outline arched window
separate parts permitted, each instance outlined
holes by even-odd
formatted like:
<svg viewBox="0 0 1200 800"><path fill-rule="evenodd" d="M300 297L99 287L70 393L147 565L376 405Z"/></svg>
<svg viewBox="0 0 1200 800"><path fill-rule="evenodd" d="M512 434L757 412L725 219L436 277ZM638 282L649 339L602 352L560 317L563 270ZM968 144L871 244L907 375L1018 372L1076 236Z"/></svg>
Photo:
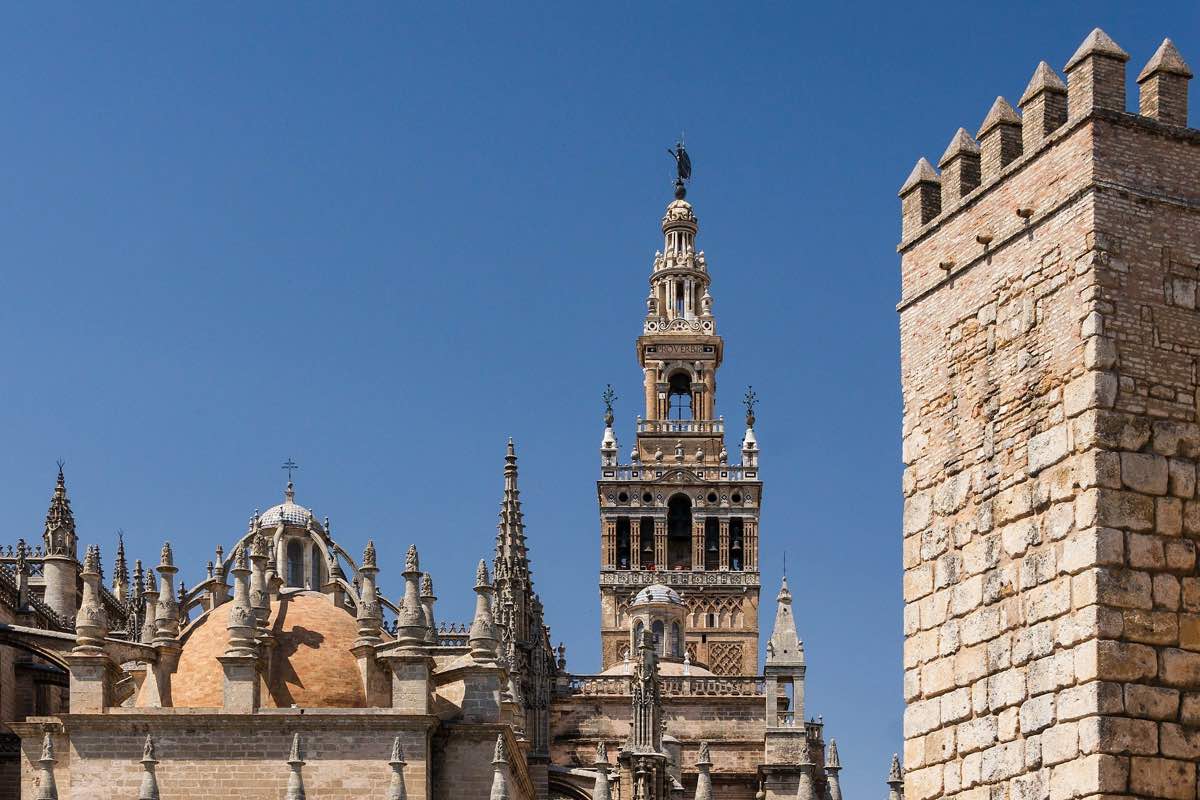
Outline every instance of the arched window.
<svg viewBox="0 0 1200 800"><path fill-rule="evenodd" d="M683 649L681 631L680 627L678 623L672 623L671 630L671 654L676 657L682 657Z"/></svg>
<svg viewBox="0 0 1200 800"><path fill-rule="evenodd" d="M635 622L633 633L633 640L634 638L633 646L635 650L641 645L642 636L644 629L643 623L639 620Z"/></svg>
<svg viewBox="0 0 1200 800"><path fill-rule="evenodd" d="M304 566L303 549L299 540L290 538L286 546L287 573L287 585L294 587L304 587Z"/></svg>
<svg viewBox="0 0 1200 800"><path fill-rule="evenodd" d="M631 564L630 541L630 519L627 517L618 517L616 527L616 567L619 569L629 569Z"/></svg>
<svg viewBox="0 0 1200 800"><path fill-rule="evenodd" d="M691 381L689 375L685 372L677 372L669 378L669 419L688 420L693 419Z"/></svg>
<svg viewBox="0 0 1200 800"><path fill-rule="evenodd" d="M672 569L686 570L691 568L692 521L691 501L685 494L676 494L668 501L667 532L667 568Z"/></svg>
<svg viewBox="0 0 1200 800"><path fill-rule="evenodd" d="M325 582L324 555L314 546L312 550L312 561L311 576L312 578L310 588L319 591Z"/></svg>
<svg viewBox="0 0 1200 800"><path fill-rule="evenodd" d="M665 648L664 623L660 620L656 620L652 622L651 629L654 639L655 646L660 655L665 655Z"/></svg>

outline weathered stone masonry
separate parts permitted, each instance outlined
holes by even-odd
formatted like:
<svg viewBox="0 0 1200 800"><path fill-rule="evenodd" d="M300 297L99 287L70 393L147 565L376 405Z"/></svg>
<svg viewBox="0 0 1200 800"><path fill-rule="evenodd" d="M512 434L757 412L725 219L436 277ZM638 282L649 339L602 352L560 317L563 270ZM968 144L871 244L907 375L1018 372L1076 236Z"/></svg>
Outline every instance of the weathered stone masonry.
<svg viewBox="0 0 1200 800"><path fill-rule="evenodd" d="M1200 254L1200 132L1185 128L1188 69L1172 44L1165 41L1139 76L1141 115L1126 112L1124 73L1128 55L1099 29L1089 36L1066 67L1067 85L1043 62L1021 100L1021 117L1001 98L995 101L976 143L960 131L941 160L941 176L923 158L903 188L901 334L904 414L905 786L908 800L935 798L1197 797L1197 761L1200 757L1200 579L1195 551L1200 525L1195 473L1200 453L1200 320L1196 295Z"/></svg>

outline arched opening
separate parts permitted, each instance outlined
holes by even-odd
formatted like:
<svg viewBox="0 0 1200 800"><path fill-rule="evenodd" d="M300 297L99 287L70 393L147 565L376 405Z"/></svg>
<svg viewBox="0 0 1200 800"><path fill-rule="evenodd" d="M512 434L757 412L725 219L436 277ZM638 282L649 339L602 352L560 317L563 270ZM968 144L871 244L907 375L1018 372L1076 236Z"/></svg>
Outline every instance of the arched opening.
<svg viewBox="0 0 1200 800"><path fill-rule="evenodd" d="M689 375L685 372L677 372L669 378L669 418L679 420L689 420L693 419L691 380Z"/></svg>
<svg viewBox="0 0 1200 800"><path fill-rule="evenodd" d="M631 564L630 543L630 521L628 517L621 517L617 519L616 532L616 567L620 569L629 569Z"/></svg>
<svg viewBox="0 0 1200 800"><path fill-rule="evenodd" d="M743 569L744 557L744 530L743 519L739 517L730 518L730 568L735 571L740 571Z"/></svg>
<svg viewBox="0 0 1200 800"><path fill-rule="evenodd" d="M633 646L635 650L640 646L644 629L644 624L639 620L635 622L633 633Z"/></svg>
<svg viewBox="0 0 1200 800"><path fill-rule="evenodd" d="M318 548L313 547L312 552L311 583L311 588L319 591L326 581L326 573L323 555Z"/></svg>
<svg viewBox="0 0 1200 800"><path fill-rule="evenodd" d="M669 569L678 570L690 569L691 563L691 530L692 524L691 501L686 495L676 494L668 501L667 538L667 564Z"/></svg>
<svg viewBox="0 0 1200 800"><path fill-rule="evenodd" d="M655 561L655 551L653 539L654 535L654 521L652 517L642 517L639 524L639 562L642 569L647 570L652 570L656 568Z"/></svg>
<svg viewBox="0 0 1200 800"><path fill-rule="evenodd" d="M652 622L651 629L654 639L655 648L660 655L666 655L665 646L664 623L660 620L656 620Z"/></svg>
<svg viewBox="0 0 1200 800"><path fill-rule="evenodd" d="M715 517L705 517L704 556L704 568L711 571L719 569L719 519Z"/></svg>
<svg viewBox="0 0 1200 800"><path fill-rule="evenodd" d="M671 628L671 638L670 643L671 655L678 657L682 657L683 653L683 648L681 630L679 623L672 623Z"/></svg>
<svg viewBox="0 0 1200 800"><path fill-rule="evenodd" d="M287 562L287 585L294 587L304 587L304 566L303 549L299 540L290 538L287 543L285 555Z"/></svg>

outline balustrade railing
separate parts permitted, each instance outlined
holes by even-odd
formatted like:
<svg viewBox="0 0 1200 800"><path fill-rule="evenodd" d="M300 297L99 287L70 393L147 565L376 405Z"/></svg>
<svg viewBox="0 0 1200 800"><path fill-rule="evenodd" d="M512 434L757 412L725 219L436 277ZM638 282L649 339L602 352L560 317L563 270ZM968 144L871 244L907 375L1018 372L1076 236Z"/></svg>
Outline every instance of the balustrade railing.
<svg viewBox="0 0 1200 800"><path fill-rule="evenodd" d="M693 463L685 463L684 466L703 480L729 481L756 480L759 472L757 467L745 467L741 465L697 465ZM655 471L664 471L676 465L672 460L660 462L629 464L602 467L602 480L630 480L655 477Z"/></svg>
<svg viewBox="0 0 1200 800"><path fill-rule="evenodd" d="M676 697L731 696L761 697L765 695L765 680L757 676L672 676L660 678L663 695ZM592 675L588 676L571 676L564 682L560 682L556 689L556 693L563 696L629 696L631 692L631 679L627 676Z"/></svg>
<svg viewBox="0 0 1200 800"><path fill-rule="evenodd" d="M638 420L637 427L637 433L685 433L724 434L724 420L690 420L678 419L650 420Z"/></svg>

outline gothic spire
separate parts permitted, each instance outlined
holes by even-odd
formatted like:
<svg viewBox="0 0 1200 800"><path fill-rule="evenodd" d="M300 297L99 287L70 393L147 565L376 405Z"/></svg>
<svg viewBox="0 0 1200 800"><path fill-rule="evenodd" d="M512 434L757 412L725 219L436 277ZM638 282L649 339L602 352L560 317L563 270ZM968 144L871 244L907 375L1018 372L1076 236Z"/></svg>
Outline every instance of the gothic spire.
<svg viewBox="0 0 1200 800"><path fill-rule="evenodd" d="M123 532L118 530L118 543L113 572L113 593L120 600L125 600L129 590L129 573L123 541Z"/></svg>
<svg viewBox="0 0 1200 800"><path fill-rule="evenodd" d="M54 755L54 747L51 733L47 732L44 735L41 756L36 762L39 766L39 777L35 800L58 800L58 793L54 775L54 770L57 760Z"/></svg>
<svg viewBox="0 0 1200 800"><path fill-rule="evenodd" d="M902 800L903 796L903 773L899 758L897 754L893 754L887 782L889 789L889 800Z"/></svg>
<svg viewBox="0 0 1200 800"><path fill-rule="evenodd" d="M64 555L76 558L76 527L65 485L63 462L59 461L56 485L51 498L45 521L44 536L45 551L47 555Z"/></svg>
<svg viewBox="0 0 1200 800"><path fill-rule="evenodd" d="M828 800L842 800L839 773L842 769L835 739L831 739L826 754L825 770L828 793Z"/></svg>
<svg viewBox="0 0 1200 800"><path fill-rule="evenodd" d="M594 764L596 775L592 793L592 800L611 800L611 793L609 777L609 763L606 743L602 741L598 744Z"/></svg>
<svg viewBox="0 0 1200 800"><path fill-rule="evenodd" d="M694 800L713 800L712 782L710 772L712 765L708 742L703 740L700 744L696 764L698 772Z"/></svg>
<svg viewBox="0 0 1200 800"><path fill-rule="evenodd" d="M144 745L143 754L141 762L144 772L139 790L138 800L160 800L160 794L155 771L155 767L158 762L155 755L155 745L151 735L147 734Z"/></svg>
<svg viewBox="0 0 1200 800"><path fill-rule="evenodd" d="M632 721L629 749L635 753L663 753L662 739L663 731L663 711L657 654L653 633L649 630L643 630L639 648L639 658L631 681Z"/></svg>
<svg viewBox="0 0 1200 800"><path fill-rule="evenodd" d="M789 590L786 577L784 576L777 599L777 611L773 631L767 647L767 666L798 666L804 664L803 646L798 636L792 611L792 596Z"/></svg>
<svg viewBox="0 0 1200 800"><path fill-rule="evenodd" d="M496 579L521 580L528 581L530 574L523 519L519 497L517 459L513 441L510 436L507 444L504 471L504 487L496 539L496 551L493 568Z"/></svg>
<svg viewBox="0 0 1200 800"><path fill-rule="evenodd" d="M494 771L493 780L488 800L509 800L510 796L509 789L509 773L508 752L503 733L500 733L497 738L492 762Z"/></svg>

